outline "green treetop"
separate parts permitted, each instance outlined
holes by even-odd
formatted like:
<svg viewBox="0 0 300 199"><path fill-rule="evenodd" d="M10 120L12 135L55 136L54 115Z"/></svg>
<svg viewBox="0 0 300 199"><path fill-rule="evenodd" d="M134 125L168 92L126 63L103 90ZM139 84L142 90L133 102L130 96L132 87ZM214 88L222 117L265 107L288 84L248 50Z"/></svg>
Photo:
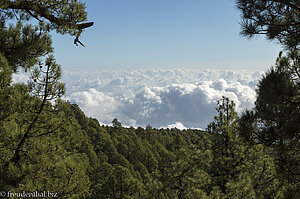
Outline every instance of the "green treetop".
<svg viewBox="0 0 300 199"><path fill-rule="evenodd" d="M251 146L244 142L240 134L238 126L238 116L234 109L235 104L227 98L223 97L218 103L217 109L218 113L214 120L208 127L208 132L211 136L212 147L211 145L212 155L211 166L207 172L210 174L211 180L208 191L210 198L281 198L280 194L278 191L278 182L272 158L266 154L262 145Z"/></svg>

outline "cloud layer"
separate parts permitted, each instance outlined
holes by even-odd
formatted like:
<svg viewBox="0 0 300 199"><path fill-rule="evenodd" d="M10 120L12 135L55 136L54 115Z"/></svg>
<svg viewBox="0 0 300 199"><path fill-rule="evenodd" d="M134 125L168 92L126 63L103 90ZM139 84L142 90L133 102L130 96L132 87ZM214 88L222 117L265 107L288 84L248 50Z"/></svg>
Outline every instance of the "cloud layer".
<svg viewBox="0 0 300 199"><path fill-rule="evenodd" d="M78 104L88 116L95 117L103 124L110 124L113 118L117 118L123 125L130 126L145 126L149 124L154 127L166 127L171 128L176 127L180 129L189 128L201 128L205 129L207 125L213 118L215 114L216 101L224 95L235 101L237 110L240 113L243 109L253 107L255 99L255 85L263 73L260 71L236 71L228 70L224 71L218 70L195 70L175 69L173 70L140 70L118 71L71 72L65 72L63 78L67 86L67 94L65 98Z"/></svg>

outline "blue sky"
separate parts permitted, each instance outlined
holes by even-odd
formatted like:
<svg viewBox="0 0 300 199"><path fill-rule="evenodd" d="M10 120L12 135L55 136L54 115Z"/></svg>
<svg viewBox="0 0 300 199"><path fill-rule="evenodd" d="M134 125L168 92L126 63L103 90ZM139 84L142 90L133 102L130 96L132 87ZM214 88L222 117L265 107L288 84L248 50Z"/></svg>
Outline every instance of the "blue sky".
<svg viewBox="0 0 300 199"><path fill-rule="evenodd" d="M78 47L73 44L73 36L53 34L53 40L57 62L66 70L83 71L87 70L134 69L147 69L154 68L159 69L182 68L200 69L204 68L219 69L238 69L265 70L272 66L280 50L280 46L270 42L261 36L250 41L240 36L240 14L234 5L234 0L91 0L86 2L89 21L95 21L94 26L84 31L80 39L87 47Z"/></svg>

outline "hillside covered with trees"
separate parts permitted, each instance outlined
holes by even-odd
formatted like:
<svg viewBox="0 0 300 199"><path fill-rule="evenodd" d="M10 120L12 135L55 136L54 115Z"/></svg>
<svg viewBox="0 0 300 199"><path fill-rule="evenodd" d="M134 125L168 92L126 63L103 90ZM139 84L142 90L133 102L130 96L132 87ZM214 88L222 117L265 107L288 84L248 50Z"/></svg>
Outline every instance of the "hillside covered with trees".
<svg viewBox="0 0 300 199"><path fill-rule="evenodd" d="M267 39L282 43L285 52L280 52L274 66L261 79L258 85L255 107L251 110L246 110L239 116L235 111L235 103L226 97L219 100L216 108L217 114L205 131L193 129L184 130L172 129L155 129L149 125L145 128L125 128L116 118L112 122L112 126L101 126L98 121L85 115L77 105L60 99L65 92L65 84L60 81L62 69L55 61L50 33L54 30L61 34L68 34L74 37L74 43L83 45L79 40L82 30L94 24L86 21L87 17L84 3L76 0L29 0L1 0L0 5L0 192L0 197L8 197L7 193L27 193L49 191L57 194L58 198L93 198L108 199L151 198L155 199L176 198L181 199L212 198L300 198L299 164L300 102L300 36L300 3L296 0L283 1L277 0L260 1L238 0L236 5L242 14L242 35L249 37L259 34L266 35ZM27 84L21 83L12 83L12 74L20 70L30 71L31 77Z"/></svg>

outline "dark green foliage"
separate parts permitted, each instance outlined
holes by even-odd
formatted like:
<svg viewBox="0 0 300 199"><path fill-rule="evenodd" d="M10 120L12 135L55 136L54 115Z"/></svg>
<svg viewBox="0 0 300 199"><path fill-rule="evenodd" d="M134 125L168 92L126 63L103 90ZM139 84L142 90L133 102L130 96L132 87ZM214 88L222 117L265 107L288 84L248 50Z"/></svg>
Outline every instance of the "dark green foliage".
<svg viewBox="0 0 300 199"><path fill-rule="evenodd" d="M1 16L13 18L15 13L19 16L18 20L21 20L33 18L37 20L42 24L48 29L56 30L58 32L63 34L66 33L73 35L77 34L78 29L84 29L80 26L80 22L84 22L87 18L87 14L85 10L85 4L78 0L33 0L29 1L17 0L2 0L0 4L0 8Z"/></svg>
<svg viewBox="0 0 300 199"><path fill-rule="evenodd" d="M53 52L52 42L49 33L51 30L55 30L59 33L64 34L69 34L73 36L80 34L84 28L81 22L83 22L87 19L87 15L84 3L76 0L62 0L58 1L54 0L33 0L29 1L19 0L14 1L10 0L1 0L0 5L0 51L7 60L13 71L17 71L20 67L26 69L26 70L32 67L40 61L41 57ZM32 22L36 19L36 23Z"/></svg>
<svg viewBox="0 0 300 199"><path fill-rule="evenodd" d="M299 177L299 152L300 144L299 140L300 132L300 78L299 72L300 68L300 61L299 51L293 50L283 57L281 52L276 62L276 65L263 77L259 83L257 92L258 96L256 102L255 107L253 111L246 111L243 115L240 121L241 134L247 141L253 145L258 144L263 144L264 146L269 148L271 156L273 156L276 161L277 171L283 183L287 188L288 192L299 193L300 184ZM294 199L300 196L294 193Z"/></svg>
<svg viewBox="0 0 300 199"><path fill-rule="evenodd" d="M299 47L300 43L300 4L299 0L237 0L237 8L241 11L242 15L242 20L241 24L242 28L241 35L251 38L255 35L260 35L258 34L266 35L266 38L270 40L276 40L288 48L292 48Z"/></svg>
<svg viewBox="0 0 300 199"><path fill-rule="evenodd" d="M89 167L89 157L91 153L86 139L81 131L78 123L71 117L67 118L61 110L64 102L59 102L53 106L49 101L58 99L64 93L64 87L62 83L58 81L60 77L60 68L54 61L52 57L48 57L45 62L45 69L42 67L34 70L29 85L18 84L11 86L9 85L10 78L5 78L6 70L5 62L1 63L3 82L8 81L1 90L2 94L1 97L8 97L9 99L1 103L1 109L4 113L1 120L0 127L1 143L0 147L1 155L0 163L1 173L1 186L10 191L20 192L24 191L51 190L58 193L62 197L75 197L84 194L88 194L89 186L89 179L87 173Z"/></svg>
<svg viewBox="0 0 300 199"><path fill-rule="evenodd" d="M58 99L65 93L64 84L60 81L61 69L59 65L55 63L54 57L50 54L53 50L49 31L54 29L61 33L67 33L74 35L81 31L77 23L86 20L86 14L83 3L75 1L18 1L2 0L0 4L0 108L0 183L1 191L22 192L46 191L50 190L57 193L60 198L77 198L89 194L90 182L88 174L99 165L99 160L88 138L73 115L66 115L68 104ZM28 84L11 84L12 73L21 68L30 71L31 76ZM36 24L33 19L37 20Z"/></svg>
<svg viewBox="0 0 300 199"><path fill-rule="evenodd" d="M218 107L219 114L208 128L208 132L198 130L156 129L149 126L145 129L141 128L123 128L121 124L110 126L102 126L94 119L86 117L77 105L67 103L64 109L68 115L76 118L78 124L85 124L80 128L88 138L90 144L97 157L91 155L85 151L90 160L90 165L94 162L100 161L92 167L89 176L91 182L90 193L90 198L282 198L282 193L285 188L281 186L276 172L273 158L269 155L268 150L261 145L251 145L244 141L240 135L237 115L234 110L234 104L224 97Z"/></svg>
<svg viewBox="0 0 300 199"><path fill-rule="evenodd" d="M0 51L6 58L11 66L13 71L15 71L20 67L25 68L26 70L33 66L38 62L40 57L48 54L53 51L52 46L51 47L52 42L46 30L43 29L43 27L35 26L28 24L25 25L21 22L19 22L15 25L8 25L4 18L0 18Z"/></svg>
<svg viewBox="0 0 300 199"><path fill-rule="evenodd" d="M218 101L218 106L217 110L219 114L215 119L208 127L208 132L211 136L212 152L212 157L211 166L208 172L211 177L211 181L210 188L211 194L223 198L280 198L279 184L276 178L276 174L273 159L265 153L264 147L260 145L251 146L244 142L240 136L240 133L238 129L238 117L234 109L234 103L226 98Z"/></svg>
<svg viewBox="0 0 300 199"><path fill-rule="evenodd" d="M276 40L286 48L287 54L285 57L281 51L274 67L269 70L259 83L257 91L257 98L254 109L245 111L239 122L239 130L243 138L252 146L260 144L267 148L268 152L275 160L277 173L281 182L283 189L285 189L285 198L299 198L300 188L299 175L300 168L299 155L300 141L299 143L300 129L300 56L299 50L300 38L300 0L269 0L265 1L259 0L237 0L237 6L242 13L242 30L241 34L250 38L258 34L264 34L270 40Z"/></svg>

